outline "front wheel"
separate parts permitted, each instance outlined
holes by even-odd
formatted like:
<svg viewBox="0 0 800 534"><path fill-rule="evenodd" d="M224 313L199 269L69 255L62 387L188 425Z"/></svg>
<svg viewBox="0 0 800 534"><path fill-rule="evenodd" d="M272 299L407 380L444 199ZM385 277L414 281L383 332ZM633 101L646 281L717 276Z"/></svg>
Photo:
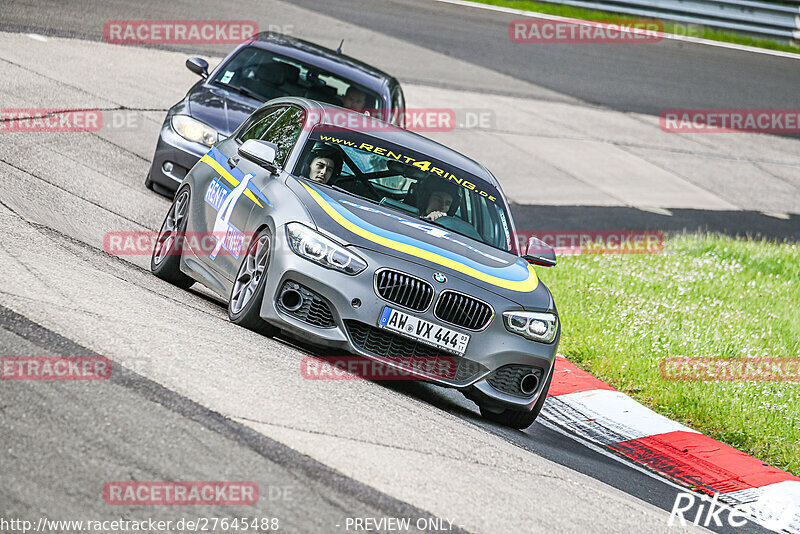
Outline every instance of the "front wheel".
<svg viewBox="0 0 800 534"><path fill-rule="evenodd" d="M188 186L182 189L175 197L162 226L156 241L151 258L151 272L158 277L183 289L187 289L195 282L192 278L180 271L180 263L183 247L183 242L186 231L190 197L190 190Z"/></svg>
<svg viewBox="0 0 800 534"><path fill-rule="evenodd" d="M553 374L556 372L554 367L543 387L539 397L531 412L506 409L499 413L490 411L481 406L480 411L482 416L489 420L502 425L522 430L532 425L540 413L546 400Z"/></svg>
<svg viewBox="0 0 800 534"><path fill-rule="evenodd" d="M238 270L232 289L228 305L229 318L233 323L266 335L271 335L275 333L275 328L265 322L260 316L260 310L265 291L271 247L271 234L269 229L265 228L258 232L251 242Z"/></svg>

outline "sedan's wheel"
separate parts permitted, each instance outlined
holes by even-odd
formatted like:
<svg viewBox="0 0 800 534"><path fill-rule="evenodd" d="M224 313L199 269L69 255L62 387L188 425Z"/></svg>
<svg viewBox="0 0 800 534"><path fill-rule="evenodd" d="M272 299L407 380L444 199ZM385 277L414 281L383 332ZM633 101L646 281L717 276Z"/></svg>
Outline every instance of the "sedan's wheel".
<svg viewBox="0 0 800 534"><path fill-rule="evenodd" d="M184 187L176 196L163 223L155 244L151 258L151 271L158 277L184 289L189 288L195 281L180 270L180 262L187 223L187 215L189 207L190 193L189 187Z"/></svg>
<svg viewBox="0 0 800 534"><path fill-rule="evenodd" d="M258 233L250 244L240 266L234 281L228 307L229 318L234 323L244 327L270 336L275 332L275 328L267 324L260 316L260 310L265 291L271 246L271 233L265 228Z"/></svg>
<svg viewBox="0 0 800 534"><path fill-rule="evenodd" d="M517 411L506 409L499 413L480 407L481 415L485 418L496 423L518 429L525 429L532 425L540 413L544 405L555 369L552 369L548 378L542 389L541 393L531 412Z"/></svg>

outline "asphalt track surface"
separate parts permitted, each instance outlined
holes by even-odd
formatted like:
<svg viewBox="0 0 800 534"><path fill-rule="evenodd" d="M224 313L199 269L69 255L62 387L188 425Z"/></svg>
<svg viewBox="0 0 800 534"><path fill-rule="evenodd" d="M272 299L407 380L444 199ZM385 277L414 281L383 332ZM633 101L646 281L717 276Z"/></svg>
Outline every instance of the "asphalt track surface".
<svg viewBox="0 0 800 534"><path fill-rule="evenodd" d="M0 199L0 221L7 232L0 255L4 276L0 288L0 355L108 355L117 365L110 381L99 383L3 383L0 393L0 426L3 430L3 451L0 455L0 516L71 519L116 516L98 495L109 480L253 480L260 484L263 499L246 515L280 517L289 532L332 532L347 517L442 517L469 531L494 532L512 526L515 531L571 530L666 531L666 517L679 489L657 477L585 445L543 420L522 433L483 422L474 405L455 392L419 383L307 384L296 377L299 360L311 350L288 340L267 340L226 323L224 308L196 286L190 293L176 290L148 275L142 258L121 260L99 250L99 235L122 224L157 229L168 202L142 188L142 170L148 166L136 153L139 141L110 140L95 136L65 137L44 148L37 146L43 137L4 138L0 150L4 191ZM95 36L105 19L186 18L187 4L136 4L108 2L95 4L92 10L40 11L15 2L4 6L0 18L5 28L27 29L53 35ZM485 506L498 482L529 491L525 513L512 507L520 502L519 492L510 491L505 508ZM124 509L128 517L185 518L185 509ZM32 101L53 90L44 83L13 87ZM234 509L192 508L190 516L234 515ZM713 529L720 532L761 532L758 526ZM104 190L110 176L114 196L98 194L85 184ZM192 3L192 9L222 15L205 3ZM447 513L455 510L478 510L479 517ZM534 479L536 492L513 476ZM430 16L454 16L438 6ZM461 472L481 475L466 483ZM64 166L47 165L55 154ZM407 17L410 7L394 4ZM59 81L59 90L75 89ZM477 27L484 22L470 13ZM388 456L373 450L386 447Z"/></svg>
<svg viewBox="0 0 800 534"><path fill-rule="evenodd" d="M254 19L262 30L283 31L334 48L345 38L345 51L391 72L405 83L535 99L541 102L563 102L631 113L658 115L662 110L680 108L746 109L759 108L797 108L800 60L667 40L646 44L513 44L508 39L507 26L516 16L422 0L300 0L291 3L244 0L224 9L210 0L165 2L149 0L133 4L119 0L92 2L90 10L79 0L63 0L33 10L27 2L11 0L3 4L0 29L102 41L104 24L111 20L142 19ZM707 231L793 240L800 238L800 163L786 153L773 155L767 140L755 145L730 143L722 162L717 160L722 147L691 143L669 147L676 152L651 161L667 170L681 169L682 178L706 187L738 192L737 199L756 198L770 190L773 200L755 203L742 200L738 210L672 205L669 214L639 209L637 202L609 207L604 201L549 204L548 197L516 203L513 208L518 229ZM193 45L146 45L198 55L224 56L232 47L225 44ZM481 139L459 149L480 158ZM646 175L658 169L648 166L623 171ZM596 135L601 140L618 135L613 127ZM653 140L648 149L660 150L663 141ZM705 178L699 179L692 170L705 167ZM631 124L619 123L616 129L631 129ZM498 163L489 162L496 172Z"/></svg>
<svg viewBox="0 0 800 534"><path fill-rule="evenodd" d="M697 108L792 108L798 105L797 88L800 84L800 60L756 54L669 40L647 45L558 43L534 46L512 43L508 38L508 24L518 16L437 3L427 0L294 0L290 4L395 38L550 89L554 98L571 97L623 111L633 111L657 115L666 109ZM348 37L347 33L325 25L314 27L301 19L286 20L274 5L248 1L224 8L211 0L164 2L149 0L133 3L116 0L91 3L91 10L78 0L65 0L36 11L29 9L29 3L13 0L4 3L2 21L3 27L57 34L101 38L105 21L129 18L165 19L189 16L193 19L244 18L256 20L262 28L289 24L305 33L313 32L329 47ZM447 85L453 82L446 71L421 76L418 63L416 73L400 71L402 79ZM379 50L386 65L401 61L389 49ZM527 94L525 89L498 85L494 91ZM208 46L209 50L226 53L230 46ZM465 83L475 86L477 79Z"/></svg>
<svg viewBox="0 0 800 534"><path fill-rule="evenodd" d="M296 0L296 4L394 37L413 42L448 55L509 75L584 101L623 111L632 111L657 115L667 109L700 108L793 108L798 102L796 88L800 80L800 60L750 54L689 43L667 40L649 46L618 44L581 44L559 43L536 45L513 43L508 37L508 24L520 16L430 2L425 0L392 0L388 2L373 2L369 0Z"/></svg>

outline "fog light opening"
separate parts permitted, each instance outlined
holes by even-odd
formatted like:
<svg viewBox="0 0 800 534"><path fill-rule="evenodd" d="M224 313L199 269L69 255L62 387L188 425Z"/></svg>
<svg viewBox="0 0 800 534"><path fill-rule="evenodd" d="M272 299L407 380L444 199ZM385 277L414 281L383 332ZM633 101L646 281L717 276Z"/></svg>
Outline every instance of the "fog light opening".
<svg viewBox="0 0 800 534"><path fill-rule="evenodd" d="M528 395L532 395L538 388L539 383L539 379L536 375L531 373L523 377L520 382L520 389L523 394Z"/></svg>
<svg viewBox="0 0 800 534"><path fill-rule="evenodd" d="M303 303L303 298L301 294L297 291L293 289L287 289L282 293L280 298L282 306L287 310L292 312L297 310L301 308Z"/></svg>

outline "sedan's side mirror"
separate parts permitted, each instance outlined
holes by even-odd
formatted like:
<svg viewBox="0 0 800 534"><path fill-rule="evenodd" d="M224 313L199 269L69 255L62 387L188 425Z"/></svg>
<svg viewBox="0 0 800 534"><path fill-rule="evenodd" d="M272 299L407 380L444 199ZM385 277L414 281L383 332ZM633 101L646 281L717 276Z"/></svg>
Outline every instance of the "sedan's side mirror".
<svg viewBox="0 0 800 534"><path fill-rule="evenodd" d="M248 139L238 149L238 153L262 167L268 170L273 174L277 174L278 168L275 162L278 150L278 146L271 142L253 139Z"/></svg>
<svg viewBox="0 0 800 534"><path fill-rule="evenodd" d="M523 259L532 264L548 267L556 266L557 262L555 252L553 248L543 241L535 237L531 237L528 243Z"/></svg>
<svg viewBox="0 0 800 534"><path fill-rule="evenodd" d="M186 67L191 71L198 75L202 76L204 78L208 78L208 67L209 65L207 61L201 58L196 57L192 57L187 59L185 63Z"/></svg>

